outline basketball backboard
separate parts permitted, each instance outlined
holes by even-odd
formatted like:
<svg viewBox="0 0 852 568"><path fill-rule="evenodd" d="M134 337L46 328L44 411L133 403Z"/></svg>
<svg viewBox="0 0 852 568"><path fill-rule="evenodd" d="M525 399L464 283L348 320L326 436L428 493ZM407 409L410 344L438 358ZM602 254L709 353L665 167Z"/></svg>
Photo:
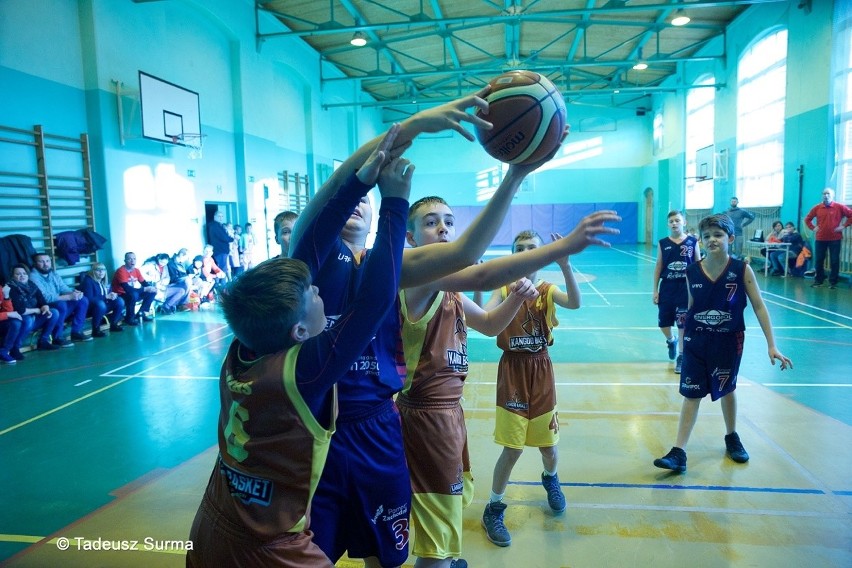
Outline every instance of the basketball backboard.
<svg viewBox="0 0 852 568"><path fill-rule="evenodd" d="M139 70L140 97L142 121L142 135L146 138L170 144L187 145L185 135L201 135L200 120L200 103L198 93L189 90L143 72Z"/></svg>
<svg viewBox="0 0 852 568"><path fill-rule="evenodd" d="M696 151L696 171L695 175L698 181L710 180L714 178L715 158L714 145L709 145Z"/></svg>

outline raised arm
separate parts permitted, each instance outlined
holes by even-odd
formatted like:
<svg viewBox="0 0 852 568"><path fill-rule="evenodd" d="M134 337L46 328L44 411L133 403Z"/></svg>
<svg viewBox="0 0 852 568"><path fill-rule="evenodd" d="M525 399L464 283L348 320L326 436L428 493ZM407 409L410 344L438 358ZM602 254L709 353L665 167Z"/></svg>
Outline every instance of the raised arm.
<svg viewBox="0 0 852 568"><path fill-rule="evenodd" d="M548 161L558 148L549 156L534 165L510 165L506 176L486 206L474 220L456 240L450 243L440 243L411 248L404 251L402 280L401 284L403 288L412 288L431 282L477 263L493 240L509 209L516 193L526 176ZM521 274L514 278L501 282L503 284L526 275ZM434 289L446 289L438 286Z"/></svg>
<svg viewBox="0 0 852 568"><path fill-rule="evenodd" d="M465 129L462 123L467 122L482 128L491 128L492 124L465 110L472 107L487 111L489 105L483 98L491 88L487 87L474 94L466 96L446 104L419 112L400 124L400 129L395 143L392 149L392 157L399 157L419 134L439 132L445 130L455 130L472 142L476 138ZM336 192L339 186L355 171L360 168L381 142L383 137L379 136L363 145L338 168L311 199L295 225L291 239L291 250L298 243L304 233L304 228L311 219L316 216L326 203Z"/></svg>
<svg viewBox="0 0 852 568"><path fill-rule="evenodd" d="M491 290L528 275L557 260L580 252L591 245L610 247L609 243L600 239L599 235L620 233L617 228L604 226L608 222L616 222L622 219L613 211L598 211L582 219L571 233L565 237L541 247L502 257L469 267L444 278L434 284L439 288L446 291Z"/></svg>
<svg viewBox="0 0 852 568"><path fill-rule="evenodd" d="M555 303L560 306L569 309L579 309L581 305L581 296L579 287L577 281L570 264L570 258L566 256L555 261L560 268L565 282L566 292L557 289L553 291L552 297ZM554 242L562 238L558 233L552 233L551 237Z"/></svg>

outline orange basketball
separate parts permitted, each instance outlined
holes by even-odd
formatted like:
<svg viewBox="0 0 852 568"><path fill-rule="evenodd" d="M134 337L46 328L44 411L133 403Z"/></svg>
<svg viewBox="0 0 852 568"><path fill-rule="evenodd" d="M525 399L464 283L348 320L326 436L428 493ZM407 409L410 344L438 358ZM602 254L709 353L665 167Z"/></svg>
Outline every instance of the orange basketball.
<svg viewBox="0 0 852 568"><path fill-rule="evenodd" d="M477 115L492 123L494 127L490 130L475 129L477 138L489 155L503 162L514 164L535 163L545 158L559 146L562 140L567 120L567 112L563 97L549 79L535 72L520 70L504 73L490 81L491 91L486 99L489 103L489 111L487 115L478 110Z"/></svg>

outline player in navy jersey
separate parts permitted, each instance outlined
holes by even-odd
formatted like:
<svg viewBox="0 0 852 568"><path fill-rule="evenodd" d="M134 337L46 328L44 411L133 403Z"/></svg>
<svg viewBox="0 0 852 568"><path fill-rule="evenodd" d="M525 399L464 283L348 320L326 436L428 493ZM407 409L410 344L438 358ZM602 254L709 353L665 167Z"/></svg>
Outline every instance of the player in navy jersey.
<svg viewBox="0 0 852 568"><path fill-rule="evenodd" d="M781 370L792 367L792 362L777 349L768 311L763 301L751 267L743 262L731 257L729 250L735 236L733 223L726 214L706 216L699 224L699 231L707 256L699 262L689 266L686 271L689 300L689 307L685 322L684 357L680 383L680 393L684 398L680 414L676 443L667 455L654 461L656 467L681 472L686 471L686 454L684 449L696 421L700 402L709 393L713 401L720 399L726 430L725 442L727 455L735 462L743 463L750 459L736 432L737 408L735 394L737 376L742 354L745 327L743 313L749 300L766 339L771 365L780 360Z"/></svg>
<svg viewBox="0 0 852 568"><path fill-rule="evenodd" d="M653 284L653 301L658 307L658 324L666 340L669 359L676 360L675 373L681 373L683 346L683 322L687 310L688 298L686 286L686 267L700 259L696 236L688 235L684 230L684 215L679 211L670 211L667 218L670 235L659 241ZM679 331L677 336L672 335L672 327L675 323Z"/></svg>

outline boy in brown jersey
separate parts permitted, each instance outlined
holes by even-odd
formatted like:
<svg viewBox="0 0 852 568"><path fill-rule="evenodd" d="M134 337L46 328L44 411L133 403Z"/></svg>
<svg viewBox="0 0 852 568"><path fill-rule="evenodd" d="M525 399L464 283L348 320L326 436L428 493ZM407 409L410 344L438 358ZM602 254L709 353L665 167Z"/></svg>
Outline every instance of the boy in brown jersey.
<svg viewBox="0 0 852 568"><path fill-rule="evenodd" d="M580 251L592 244L607 245L596 237L603 233L617 233L616 229L605 227L603 222L620 220L613 211L601 211L584 218L570 235L545 247L476 265L428 284L401 291L403 318L403 341L409 380L397 401L402 419L405 447L412 479L412 525L414 529L414 553L418 558L415 566L450 566L451 558L461 553L462 511L465 502L470 502L470 477L463 417L459 403L464 378L467 372L466 331L468 325L487 335L496 335L509 323L520 305L538 294L525 275L555 260ZM442 198L427 197L413 204L409 214L407 240L413 246L451 242L456 234L453 212ZM490 290L517 279L507 299L490 312L483 311L471 300L456 293L468 290ZM441 349L431 348L437 342Z"/></svg>
<svg viewBox="0 0 852 568"><path fill-rule="evenodd" d="M556 390L554 372L548 349L553 343L552 331L559 323L556 317L556 306L574 310L580 308L580 291L568 256L555 260L564 277L566 292L561 291L553 284L542 280L536 281L537 270L526 277L536 285L539 298L525 302L512 321L498 336L498 345L503 351L497 373L497 408L494 439L496 443L503 446L503 450L494 467L491 496L482 517L482 525L489 540L499 546L510 546L511 536L502 519L506 508L503 499L510 475L525 446L537 447L541 452L543 467L541 481L547 493L548 504L555 513L564 512L566 504L557 473L558 457L559 426L556 405ZM542 247L542 238L534 231L523 231L515 237L512 250L513 254ZM494 291L485 308L492 309L507 300L506 286ZM562 237L557 234L552 234L553 241Z"/></svg>

